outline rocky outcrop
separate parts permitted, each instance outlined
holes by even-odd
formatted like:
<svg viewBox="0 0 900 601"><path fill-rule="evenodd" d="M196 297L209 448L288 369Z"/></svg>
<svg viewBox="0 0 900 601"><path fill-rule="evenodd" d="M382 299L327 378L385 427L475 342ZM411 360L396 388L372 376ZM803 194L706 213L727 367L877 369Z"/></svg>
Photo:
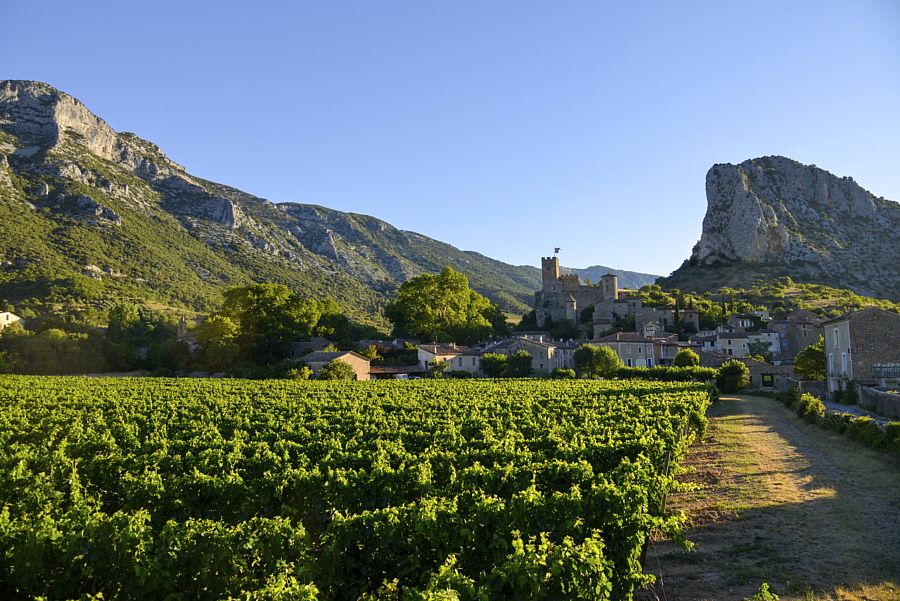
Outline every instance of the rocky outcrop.
<svg viewBox="0 0 900 601"><path fill-rule="evenodd" d="M709 170L706 180L707 212L703 222L702 235L687 263L675 274L686 273L692 268L714 268L741 264L745 271L748 264L773 266L788 275L854 289L862 293L893 298L900 298L900 204L870 194L849 177L838 177L813 165L805 165L785 157L771 156L746 161L738 165L716 164Z"/></svg>

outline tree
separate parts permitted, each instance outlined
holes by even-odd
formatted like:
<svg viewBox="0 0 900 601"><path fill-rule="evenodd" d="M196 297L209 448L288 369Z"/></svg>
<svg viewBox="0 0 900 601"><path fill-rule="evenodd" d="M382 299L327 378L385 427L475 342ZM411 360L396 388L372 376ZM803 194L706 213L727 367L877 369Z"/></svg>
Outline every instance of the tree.
<svg viewBox="0 0 900 601"><path fill-rule="evenodd" d="M318 377L322 380L356 380L356 374L351 365L343 361L335 359L323 366Z"/></svg>
<svg viewBox="0 0 900 601"><path fill-rule="evenodd" d="M237 342L239 327L232 319L223 315L212 315L203 321L194 331L194 336L199 348L199 361L204 368L213 371L218 371L228 369L234 366L240 353L240 348Z"/></svg>
<svg viewBox="0 0 900 601"><path fill-rule="evenodd" d="M385 315L393 324L398 333L426 340L449 341L470 343L507 329L505 317L496 306L486 298L469 288L467 276L447 267L438 275L428 273L412 278L401 285L396 299L385 308Z"/></svg>
<svg viewBox="0 0 900 601"><path fill-rule="evenodd" d="M275 363L286 356L290 342L312 335L322 316L322 307L318 301L300 299L286 286L279 284L254 284L248 286L233 288L225 292L225 301L219 314L229 318L238 325L239 331L236 339L240 347L242 357L246 360L263 365Z"/></svg>
<svg viewBox="0 0 900 601"><path fill-rule="evenodd" d="M533 371L532 366L533 361L532 356L528 351L522 349L512 354L507 358L506 363L505 375L509 377L527 377L531 375Z"/></svg>
<svg viewBox="0 0 900 601"><path fill-rule="evenodd" d="M700 362L699 355L694 351L690 349L681 349L675 356L673 360L673 365L677 367L684 367L699 366Z"/></svg>
<svg viewBox="0 0 900 601"><path fill-rule="evenodd" d="M738 360L730 360L721 366L717 375L716 381L718 389L722 392L729 393L735 393L744 388L750 383L749 370L745 364Z"/></svg>
<svg viewBox="0 0 900 601"><path fill-rule="evenodd" d="M750 355L762 357L762 360L770 363L772 356L769 343L764 341L757 341L749 344L748 349Z"/></svg>
<svg viewBox="0 0 900 601"><path fill-rule="evenodd" d="M486 377L495 378L500 378L505 374L507 358L505 355L497 353L486 353L482 355L480 364L481 370Z"/></svg>
<svg viewBox="0 0 900 601"><path fill-rule="evenodd" d="M826 373L826 368L824 346L824 338L820 337L819 341L807 347L798 353L795 359L795 371L808 380L821 381L825 379Z"/></svg>
<svg viewBox="0 0 900 601"><path fill-rule="evenodd" d="M611 377L615 376L616 372L623 364L621 360L611 347L589 344L585 344L576 349L574 355L574 359L577 371L583 377L591 378L604 377Z"/></svg>

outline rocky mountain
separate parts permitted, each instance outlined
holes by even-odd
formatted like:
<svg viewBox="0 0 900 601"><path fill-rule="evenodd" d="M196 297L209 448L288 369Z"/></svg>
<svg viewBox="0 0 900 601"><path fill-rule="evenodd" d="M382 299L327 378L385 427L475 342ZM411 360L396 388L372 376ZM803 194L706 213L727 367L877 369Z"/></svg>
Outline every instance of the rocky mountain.
<svg viewBox="0 0 900 601"><path fill-rule="evenodd" d="M541 281L538 268L512 266L412 232L403 231L373 217L337 211L320 206L291 203L277 204L220 184L194 177L168 158L157 146L130 133L117 133L78 100L42 82L0 80L0 299L20 303L30 298L52 303L102 303L125 297L202 310L217 306L223 288L258 281L282 282L305 294L333 297L353 315L363 318L377 314L388 294L409 277L449 265L469 276L472 286L509 311L523 312Z"/></svg>
<svg viewBox="0 0 900 601"><path fill-rule="evenodd" d="M706 178L707 209L701 237L688 260L669 277L659 281L661 285L689 290L714 289L723 286L746 286L756 279L788 275L799 281L820 283L851 289L863 295L900 300L900 204L871 194L849 177L838 177L813 165L805 165L785 157L769 156L745 161L739 165L717 164L710 169Z"/></svg>
<svg viewBox="0 0 900 601"><path fill-rule="evenodd" d="M530 308L534 291L540 287L540 270L530 266L514 266L408 231L403 231L371 216L342 212L315 205L271 202L224 185L193 176L166 156L158 146L131 133L115 131L73 97L43 83L30 81L0 81L0 299L22 305L101 306L125 298L202 311L217 306L223 288L257 281L280 282L309 295L334 297L350 314L364 321L380 323L379 310L401 282L420 273L438 271L449 265L468 276L473 287L506 310L521 313Z"/></svg>

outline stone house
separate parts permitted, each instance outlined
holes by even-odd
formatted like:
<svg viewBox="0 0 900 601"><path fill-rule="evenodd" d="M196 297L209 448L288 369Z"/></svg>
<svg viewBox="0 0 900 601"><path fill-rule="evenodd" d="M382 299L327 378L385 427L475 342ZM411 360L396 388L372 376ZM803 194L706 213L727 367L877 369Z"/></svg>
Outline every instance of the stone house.
<svg viewBox="0 0 900 601"><path fill-rule="evenodd" d="M435 343L433 344L421 344L417 346L418 365L423 369L429 369L431 363L445 361L451 365L448 369L453 370L457 370L453 365L453 360L461 356L471 349L467 347L459 346L454 343Z"/></svg>
<svg viewBox="0 0 900 601"><path fill-rule="evenodd" d="M659 366L673 366L674 359L678 352L684 349L689 349L699 353L699 348L692 344L670 339L653 339L654 351L654 356L655 364Z"/></svg>
<svg viewBox="0 0 900 601"><path fill-rule="evenodd" d="M830 397L837 391L846 389L851 382L865 386L874 386L878 384L878 370L873 368L877 365L900 363L900 315L874 307L848 313L821 323L825 336L826 380L826 394Z"/></svg>
<svg viewBox="0 0 900 601"><path fill-rule="evenodd" d="M370 379L370 361L366 358L352 351L337 351L333 352L317 351L303 356L300 360L313 371L314 375L318 377L323 367L333 361L340 361L346 363L352 367L355 374L355 379L361 381L365 381Z"/></svg>
<svg viewBox="0 0 900 601"><path fill-rule="evenodd" d="M773 330L758 330L757 332L748 332L748 345L756 343L763 343L767 345L768 351L770 353L774 356L780 354L781 350L781 334Z"/></svg>
<svg viewBox="0 0 900 601"><path fill-rule="evenodd" d="M802 350L811 345L816 343L823 334L822 319L812 312L807 310L797 310L789 314L785 320L773 320L769 325L769 329L781 333L781 355L785 358L793 358Z"/></svg>
<svg viewBox="0 0 900 601"><path fill-rule="evenodd" d="M595 341L596 344L612 348L627 367L652 367L654 363L654 342L636 333L628 332L618 332Z"/></svg>
<svg viewBox="0 0 900 601"><path fill-rule="evenodd" d="M15 323L22 321L22 318L8 311L3 311L5 312L0 312L0 332L6 327Z"/></svg>
<svg viewBox="0 0 900 601"><path fill-rule="evenodd" d="M745 333L719 333L716 342L716 350L720 351L729 357L738 358L747 356L749 352L748 346L749 342L749 336Z"/></svg>

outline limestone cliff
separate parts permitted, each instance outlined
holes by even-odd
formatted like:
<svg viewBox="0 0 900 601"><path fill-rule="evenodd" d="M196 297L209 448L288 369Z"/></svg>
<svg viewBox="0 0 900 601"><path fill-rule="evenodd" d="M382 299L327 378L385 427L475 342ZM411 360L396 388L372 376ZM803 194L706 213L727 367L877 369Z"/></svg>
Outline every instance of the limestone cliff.
<svg viewBox="0 0 900 601"><path fill-rule="evenodd" d="M223 287L258 281L283 282L308 295L335 297L351 314L362 317L375 314L394 289L409 277L449 265L468 275L473 287L510 311L524 312L541 279L537 268L512 266L411 232L401 231L373 217L340 212L325 207L293 203L276 204L241 191L193 176L166 156L158 146L131 133L117 132L78 100L46 84L32 81L0 81L0 266L0 300L90 297L98 305L120 298L148 298L205 310L217 304Z"/></svg>
<svg viewBox="0 0 900 601"><path fill-rule="evenodd" d="M719 285L747 284L746 279L756 276L789 275L802 281L819 282L852 289L862 294L900 299L900 204L873 195L848 177L838 177L813 165L805 165L784 157L772 156L748 160L738 165L718 164L709 169L706 179L707 209L701 237L687 263L661 283L689 289L717 284L709 275L718 273Z"/></svg>

